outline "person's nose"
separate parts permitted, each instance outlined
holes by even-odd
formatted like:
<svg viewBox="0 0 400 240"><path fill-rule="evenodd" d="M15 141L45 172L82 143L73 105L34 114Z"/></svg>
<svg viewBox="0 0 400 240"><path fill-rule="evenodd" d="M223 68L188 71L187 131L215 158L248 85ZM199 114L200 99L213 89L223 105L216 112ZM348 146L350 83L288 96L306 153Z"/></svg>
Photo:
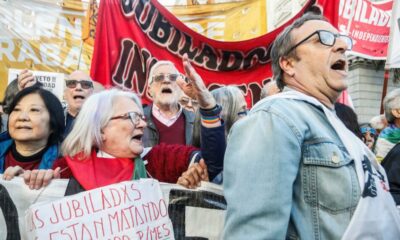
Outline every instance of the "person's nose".
<svg viewBox="0 0 400 240"><path fill-rule="evenodd" d="M140 119L139 123L137 124L136 128L146 128L147 127L147 123L144 119Z"/></svg>
<svg viewBox="0 0 400 240"><path fill-rule="evenodd" d="M335 43L333 47L335 51L342 52L342 53L346 52L346 50L351 46L348 46L347 42L343 39L339 37L337 38L336 39Z"/></svg>
<svg viewBox="0 0 400 240"><path fill-rule="evenodd" d="M186 104L187 108L193 109L191 108L193 108L193 104L191 99L189 99L187 105Z"/></svg>
<svg viewBox="0 0 400 240"><path fill-rule="evenodd" d="M76 85L75 90L82 91L83 89L81 83L78 82Z"/></svg>
<svg viewBox="0 0 400 240"><path fill-rule="evenodd" d="M27 121L29 120L29 116L28 112L24 111L20 111L18 116L17 119L17 120L22 121Z"/></svg>

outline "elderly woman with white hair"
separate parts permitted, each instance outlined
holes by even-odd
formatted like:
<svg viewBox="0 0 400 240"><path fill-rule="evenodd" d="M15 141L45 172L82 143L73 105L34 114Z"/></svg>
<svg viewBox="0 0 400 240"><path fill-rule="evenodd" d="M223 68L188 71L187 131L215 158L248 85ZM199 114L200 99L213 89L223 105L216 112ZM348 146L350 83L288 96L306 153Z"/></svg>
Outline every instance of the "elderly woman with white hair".
<svg viewBox="0 0 400 240"><path fill-rule="evenodd" d="M181 174L187 170L191 162L199 152L197 148L191 146L160 144L150 148L144 148L142 138L146 124L140 100L136 94L113 89L95 94L88 99L83 106L72 130L63 143L62 150L67 164L72 175L66 194L71 194L123 181L137 179L149 176L164 182L175 183ZM196 164L196 171L191 173L193 178L200 178L204 180L208 180L207 166L203 160ZM211 149L215 155L221 155L225 147L224 141L220 148ZM224 135L223 129L219 127L215 136L219 135L222 139ZM208 152L207 156L214 155Z"/></svg>
<svg viewBox="0 0 400 240"><path fill-rule="evenodd" d="M144 131L147 126L140 100L136 94L115 89L111 89L97 93L88 98L82 108L71 131L62 145L63 158L60 165L65 169L64 176L70 176L70 181L66 191L66 195L72 194L124 181L148 177L152 177L163 182L176 183L181 174L185 172L186 186L196 182L200 179L208 181L207 162L222 165L222 162L214 163L214 161L221 161L225 148L225 139L224 126L219 118L215 118L221 111L221 107L215 103L215 99L206 91L197 91L196 94L203 112L209 121L203 124L202 132L207 132L203 140L207 142L206 146L212 145L212 148L203 148L199 149L191 146L171 144L160 144L150 148L144 148L142 138ZM206 157L200 160L202 152Z"/></svg>

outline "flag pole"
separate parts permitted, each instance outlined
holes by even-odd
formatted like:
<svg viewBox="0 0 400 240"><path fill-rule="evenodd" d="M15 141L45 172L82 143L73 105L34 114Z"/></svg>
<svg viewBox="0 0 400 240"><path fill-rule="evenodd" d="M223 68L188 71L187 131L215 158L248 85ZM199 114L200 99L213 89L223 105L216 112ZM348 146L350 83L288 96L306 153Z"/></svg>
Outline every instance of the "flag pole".
<svg viewBox="0 0 400 240"><path fill-rule="evenodd" d="M80 70L80 64L82 56L83 46L84 42L85 41L81 40L80 49L78 60L77 70Z"/></svg>
<svg viewBox="0 0 400 240"><path fill-rule="evenodd" d="M400 66L400 58L398 45L398 41L400 34L400 8L399 10L400 4L400 0L394 0L393 3L391 15L390 35L389 38L388 48L386 60L383 87L381 101L381 106L380 113L382 114L384 113L383 102L387 92L390 69L392 69Z"/></svg>
<svg viewBox="0 0 400 240"><path fill-rule="evenodd" d="M390 74L389 69L385 68L384 77L383 87L382 92L380 108L380 114L383 114L384 113L384 109L383 102L387 92L387 89L389 77Z"/></svg>

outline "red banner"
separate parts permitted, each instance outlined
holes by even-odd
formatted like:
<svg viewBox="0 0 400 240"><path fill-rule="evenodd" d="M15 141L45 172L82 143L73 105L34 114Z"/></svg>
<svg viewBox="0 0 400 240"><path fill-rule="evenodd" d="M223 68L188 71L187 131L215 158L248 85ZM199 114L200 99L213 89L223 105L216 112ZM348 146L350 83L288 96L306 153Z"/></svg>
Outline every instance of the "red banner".
<svg viewBox="0 0 400 240"><path fill-rule="evenodd" d="M272 75L270 64L270 55L269 48L276 36L284 27L302 14L314 1L309 1L299 13L290 21L276 30L258 38L237 42L223 42L209 39L188 28L166 9L156 1L150 0L102 0L100 4L96 33L96 38L91 70L92 78L106 86L115 86L134 91L141 95L144 103L149 103L151 99L147 92L147 78L149 70L154 63L159 60L169 60L175 63L178 70L183 72L181 56L186 52L197 71L201 75L210 90L225 85L236 85L244 91L248 102L250 106L259 100L260 93L263 82L269 81ZM334 1L321 0L321 6L330 4L325 13L326 17L335 22L338 4Z"/></svg>
<svg viewBox="0 0 400 240"><path fill-rule="evenodd" d="M366 0L340 0L338 27L341 32L346 33L353 39L354 45L352 54L371 59L386 59L389 39L390 27L390 18L393 2L393 0L373 3Z"/></svg>

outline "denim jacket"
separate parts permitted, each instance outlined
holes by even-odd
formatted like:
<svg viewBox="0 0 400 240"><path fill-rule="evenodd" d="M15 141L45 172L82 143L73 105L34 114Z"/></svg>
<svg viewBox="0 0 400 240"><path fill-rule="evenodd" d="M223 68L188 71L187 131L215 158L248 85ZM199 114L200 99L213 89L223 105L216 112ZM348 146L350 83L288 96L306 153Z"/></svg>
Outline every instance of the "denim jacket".
<svg viewBox="0 0 400 240"><path fill-rule="evenodd" d="M331 126L320 108L304 101L288 99L265 99L254 107L248 116L235 124L230 133L224 161L224 193L228 207L225 222L224 239L340 239L347 227L355 210L360 197L360 189L354 163L334 130Z"/></svg>

